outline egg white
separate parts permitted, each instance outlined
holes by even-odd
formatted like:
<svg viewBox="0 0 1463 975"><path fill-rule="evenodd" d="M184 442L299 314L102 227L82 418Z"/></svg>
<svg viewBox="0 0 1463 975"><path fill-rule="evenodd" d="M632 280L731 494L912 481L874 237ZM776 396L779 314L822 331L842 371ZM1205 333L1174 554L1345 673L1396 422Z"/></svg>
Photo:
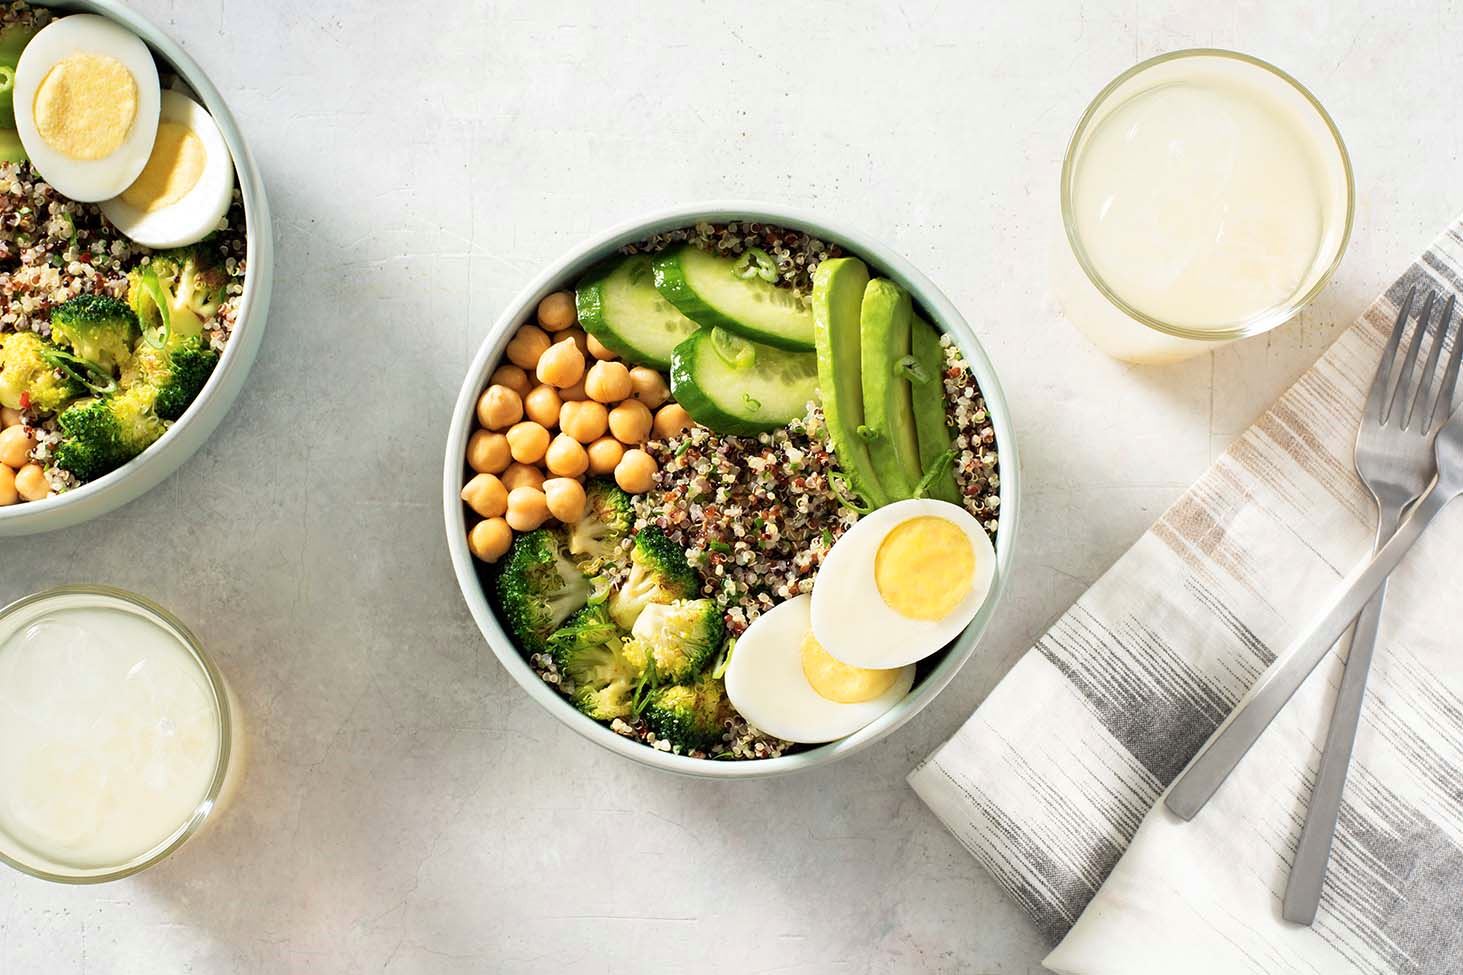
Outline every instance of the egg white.
<svg viewBox="0 0 1463 975"><path fill-rule="evenodd" d="M963 507L934 499L910 499L885 506L860 519L833 545L819 569L811 599L811 621L814 634L829 654L846 664L873 669L889 669L913 663L942 649L970 623L989 595L995 572L995 552L984 529ZM875 557L884 539L899 524L923 516L939 517L958 526L973 546L975 561L971 590L947 616L934 621L910 619L896 612L885 602L875 579Z"/></svg>
<svg viewBox="0 0 1463 975"><path fill-rule="evenodd" d="M726 692L731 703L748 722L764 732L791 742L822 743L845 737L877 719L907 695L914 681L915 667L904 667L891 687L875 699L856 703L837 703L819 695L808 682L802 667L801 644L810 627L812 598L804 594L780 604L754 621L737 641L724 677Z"/></svg>
<svg viewBox="0 0 1463 975"><path fill-rule="evenodd" d="M234 187L234 166L226 143L214 119L201 105L181 92L170 90L162 92L160 121L181 124L196 134L205 150L205 165L196 185L171 205L149 212L134 207L119 195L101 203L102 212L119 230L138 243L154 249L176 247L196 242L215 230L230 206Z"/></svg>
<svg viewBox="0 0 1463 975"><path fill-rule="evenodd" d="M16 67L14 99L16 131L37 172L61 194L78 202L96 202L114 197L133 183L148 161L156 135L160 110L160 86L156 65L145 43L127 29L99 15L79 14L61 18L44 27L25 47ZM34 119L34 104L38 86L56 63L78 52L104 55L120 61L132 75L138 90L138 110L124 143L106 157L94 160L76 160L51 148L40 135Z"/></svg>

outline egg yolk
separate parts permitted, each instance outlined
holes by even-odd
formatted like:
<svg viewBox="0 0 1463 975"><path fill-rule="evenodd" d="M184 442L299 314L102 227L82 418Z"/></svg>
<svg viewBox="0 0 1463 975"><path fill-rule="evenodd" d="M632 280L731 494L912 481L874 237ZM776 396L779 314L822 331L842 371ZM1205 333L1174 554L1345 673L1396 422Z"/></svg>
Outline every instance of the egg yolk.
<svg viewBox="0 0 1463 975"><path fill-rule="evenodd" d="M38 86L33 105L33 116L39 136L52 148L71 159L94 160L104 158L118 149L127 138L138 112L138 87L132 75L121 61L105 55L78 53L64 58L51 67Z"/></svg>
<svg viewBox="0 0 1463 975"><path fill-rule="evenodd" d="M902 522L887 534L876 553L874 567L875 579L879 592L891 609L907 618L919 620L940 620L955 609L972 590L975 565L974 549L963 530L948 520L934 516L921 516Z"/></svg>
<svg viewBox="0 0 1463 975"><path fill-rule="evenodd" d="M160 126L149 160L137 179L121 196L125 202L144 212L152 212L174 204L181 199L199 182L206 164L206 151L200 138L187 126L172 122L163 122Z"/></svg>
<svg viewBox="0 0 1463 975"><path fill-rule="evenodd" d="M810 630L804 637L801 644L801 656L803 672L815 692L826 699L839 703L857 703L874 699L886 692L898 678L900 670L877 670L854 667L832 657L822 646Z"/></svg>

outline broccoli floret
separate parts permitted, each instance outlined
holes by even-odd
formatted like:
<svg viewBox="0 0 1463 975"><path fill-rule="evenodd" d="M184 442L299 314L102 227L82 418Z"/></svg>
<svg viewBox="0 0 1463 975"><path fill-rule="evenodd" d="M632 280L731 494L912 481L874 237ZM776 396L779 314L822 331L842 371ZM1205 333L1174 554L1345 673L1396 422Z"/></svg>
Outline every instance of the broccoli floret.
<svg viewBox="0 0 1463 975"><path fill-rule="evenodd" d="M139 347L122 376L122 385L127 388L144 383L152 386L156 391L155 413L163 420L177 420L201 391L219 360L218 354L204 345L201 338L194 337L170 344L170 348L158 349L145 343Z"/></svg>
<svg viewBox="0 0 1463 975"><path fill-rule="evenodd" d="M604 478L590 479L586 487L587 502L584 516L569 528L569 550L585 571L592 575L603 571L607 564L613 563L621 553L621 541L629 534L633 521L633 509L629 496L612 481Z"/></svg>
<svg viewBox="0 0 1463 975"><path fill-rule="evenodd" d="M58 422L64 436L55 453L55 465L72 473L82 481L95 479L121 466L142 452L166 432L166 426L156 415L153 408L154 389L144 384L107 397L78 401L59 415Z"/></svg>
<svg viewBox="0 0 1463 975"><path fill-rule="evenodd" d="M633 708L635 689L640 684L641 672L623 653L623 634L610 618L604 605L592 605L581 609L549 637L547 645L559 672L573 683L572 697L577 709L598 720L608 720L629 715Z"/></svg>
<svg viewBox="0 0 1463 975"><path fill-rule="evenodd" d="M197 244L154 253L146 264L129 273L128 303L145 329L162 330L164 322L158 297L166 307L170 343L200 336L206 322L215 316L226 295L227 276L218 259L217 249L206 240Z"/></svg>
<svg viewBox="0 0 1463 975"><path fill-rule="evenodd" d="M76 355L97 364L108 373L113 373L130 359L139 331L138 318L126 303L106 295L86 294L71 299L52 309L51 326L53 340Z"/></svg>
<svg viewBox="0 0 1463 975"><path fill-rule="evenodd" d="M54 353L56 348L34 332L24 331L0 335L0 405L13 409L33 408L45 413L53 413L86 392L85 387L66 373L59 371L54 361L47 358L47 352Z"/></svg>
<svg viewBox="0 0 1463 975"><path fill-rule="evenodd" d="M610 615L623 628L631 630L644 607L656 603L663 604L694 597L699 585L696 575L687 562L683 550L656 527L652 526L640 531L636 536L631 555L631 564L627 576L609 600Z"/></svg>
<svg viewBox="0 0 1463 975"><path fill-rule="evenodd" d="M653 603L644 607L635 622L625 650L626 656L642 670L649 670L660 683L679 684L691 681L717 653L723 636L723 615L715 603L708 599L696 599L667 604Z"/></svg>
<svg viewBox="0 0 1463 975"><path fill-rule="evenodd" d="M727 722L733 713L721 680L708 675L695 682L664 687L653 693L643 715L655 735L670 742L673 747L684 753L695 750L707 750L723 739Z"/></svg>
<svg viewBox="0 0 1463 975"><path fill-rule="evenodd" d="M558 531L542 528L520 536L515 540L497 580L496 591L503 618L525 653L543 652L550 634L575 612L585 606L591 591L590 581L569 557L563 536Z"/></svg>

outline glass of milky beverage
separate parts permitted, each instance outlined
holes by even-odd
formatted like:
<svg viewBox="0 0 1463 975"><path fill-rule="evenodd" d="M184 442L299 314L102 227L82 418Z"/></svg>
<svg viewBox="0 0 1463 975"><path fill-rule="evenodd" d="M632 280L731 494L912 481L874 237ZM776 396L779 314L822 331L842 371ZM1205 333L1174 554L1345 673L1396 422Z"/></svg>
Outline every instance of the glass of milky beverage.
<svg viewBox="0 0 1463 975"><path fill-rule="evenodd" d="M1336 126L1315 98L1292 77L1263 61L1229 51L1202 49L1169 53L1135 65L1100 92L1080 120L1066 153L1061 180L1062 235L1053 250L1055 290L1064 314L1107 354L1132 362L1151 363L1177 361L1283 324L1317 295L1339 263L1349 237L1353 214L1353 181L1348 155Z"/></svg>
<svg viewBox="0 0 1463 975"><path fill-rule="evenodd" d="M241 758L233 705L225 682L184 625L161 608L131 594L98 586L54 589L19 600L0 611L0 860L32 876L63 883L96 883L125 877L157 863L193 836L216 812L227 791L236 785Z"/></svg>

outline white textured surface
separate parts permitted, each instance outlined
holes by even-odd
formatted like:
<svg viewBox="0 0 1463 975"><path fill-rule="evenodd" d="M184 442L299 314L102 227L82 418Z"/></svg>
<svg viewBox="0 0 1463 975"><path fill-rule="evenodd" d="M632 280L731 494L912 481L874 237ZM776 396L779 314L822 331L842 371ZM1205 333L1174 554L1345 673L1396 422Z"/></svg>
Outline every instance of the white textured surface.
<svg viewBox="0 0 1463 975"><path fill-rule="evenodd" d="M1462 107L1445 93L1456 74L1456 4L1222 4L878 4L638 4L461 3L397 4L138 0L208 67L252 141L278 214L280 271L270 330L251 384L211 445L157 492L90 526L3 545L0 600L58 582L111 582L156 597L196 628L234 683L249 721L251 762L240 798L212 832L148 875L99 889L63 889L0 873L0 972L672 971L697 959L699 971L1037 973L1044 947L1024 919L904 785L905 772L957 726L1023 649L1283 389L1463 204ZM844 763L790 780L722 785L673 778L606 757L533 706L481 648L444 556L436 491L445 413L469 354L500 305L540 265L587 232L671 201L755 196L825 209L885 236L950 294L987 342L1018 416L1027 483L1023 550L1005 607L976 658L934 705L887 741ZM1273 60L1311 86L1335 116L1353 153L1360 205L1350 254L1317 307L1283 331L1184 365L1146 371L1106 361L1046 309L1045 265L1061 148L1089 96L1140 56L1192 45L1233 46Z"/></svg>

